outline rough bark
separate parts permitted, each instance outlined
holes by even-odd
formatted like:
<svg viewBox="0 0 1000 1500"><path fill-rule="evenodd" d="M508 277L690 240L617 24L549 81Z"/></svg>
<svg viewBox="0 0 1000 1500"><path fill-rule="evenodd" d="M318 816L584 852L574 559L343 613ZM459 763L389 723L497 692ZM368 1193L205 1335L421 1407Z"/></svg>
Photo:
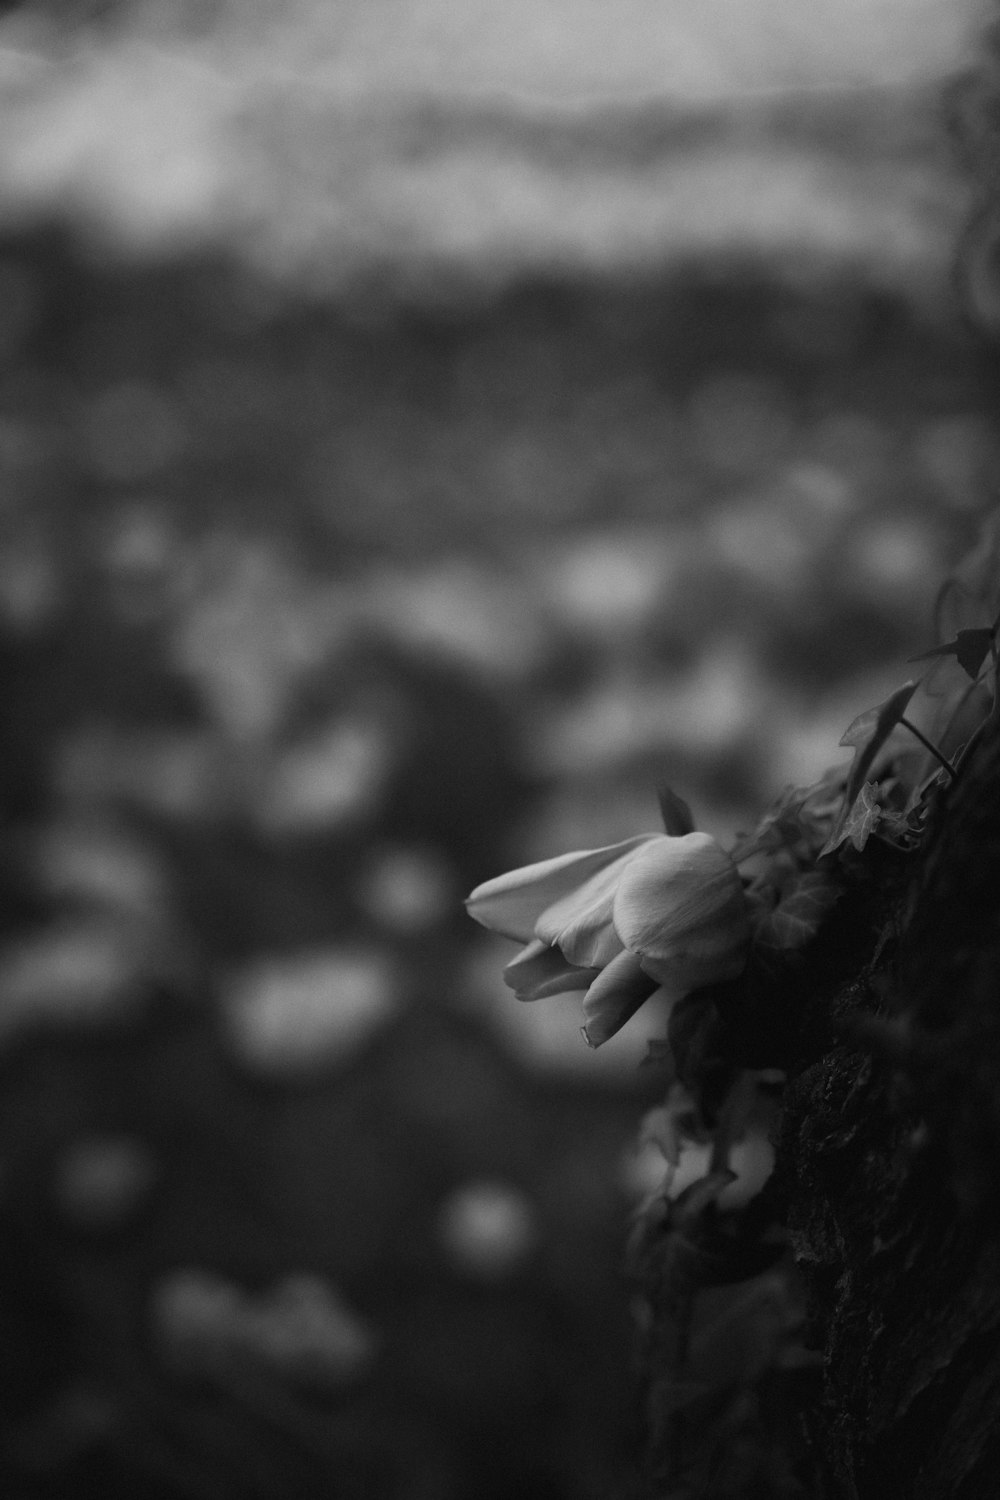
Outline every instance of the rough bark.
<svg viewBox="0 0 1000 1500"><path fill-rule="evenodd" d="M996 1494L1000 1469L1000 975L1000 719L993 715L940 802L919 851L860 860L839 911L786 984L693 998L687 1020L672 1027L672 1067L717 1139L734 1080L776 1064L788 1075L774 1125L775 1170L762 1192L735 1206L724 1199L726 1155L716 1150L706 1178L662 1202L638 1231L633 1262L645 1307L644 1371L651 1493L665 1500L986 1500Z"/></svg>
<svg viewBox="0 0 1000 1500"><path fill-rule="evenodd" d="M905 904L882 933L883 954L836 997L829 1014L831 1045L798 1075L788 1092L779 1151L795 1258L809 1298L811 1342L823 1353L822 1396L805 1415L825 1473L825 1492L838 1500L977 1500L996 1494L1000 1461L1000 1199L997 1180L1000 1140L1000 799L997 795L1000 725L993 720L947 796Z"/></svg>

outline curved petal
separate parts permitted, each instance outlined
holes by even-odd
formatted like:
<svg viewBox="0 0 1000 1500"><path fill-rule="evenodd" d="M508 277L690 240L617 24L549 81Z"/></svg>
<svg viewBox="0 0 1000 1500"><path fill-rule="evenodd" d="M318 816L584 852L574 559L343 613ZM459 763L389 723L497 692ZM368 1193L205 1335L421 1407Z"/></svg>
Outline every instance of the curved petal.
<svg viewBox="0 0 1000 1500"><path fill-rule="evenodd" d="M583 1003L585 1022L583 1033L589 1045L596 1048L613 1035L622 1027L658 987L657 981L643 972L638 959L631 953L624 951L607 966L587 991Z"/></svg>
<svg viewBox="0 0 1000 1500"><path fill-rule="evenodd" d="M619 863L655 835L637 837L616 845L591 851L572 852L508 872L478 886L464 903L471 917L489 929L522 942L529 942L536 934L553 946L555 940L548 937L548 931L535 931L540 918L551 908L571 910L576 894L613 866L617 871L610 884L612 896ZM607 919L610 925L610 907Z"/></svg>
<svg viewBox="0 0 1000 1500"><path fill-rule="evenodd" d="M584 967L603 968L621 953L623 945L613 926L612 916L615 894L624 871L637 852L660 839L661 835L641 835L613 846L592 852L587 866L577 865L577 877L574 887L547 905L536 921L535 934L549 944L558 947L572 964Z"/></svg>
<svg viewBox="0 0 1000 1500"><path fill-rule="evenodd" d="M679 838L665 839L634 856L619 881L613 912L614 925L625 947L640 959L644 970L660 983L690 989L737 976L744 968L750 936L749 912L739 874L729 855L707 834L693 833Z"/></svg>
<svg viewBox="0 0 1000 1500"><path fill-rule="evenodd" d="M503 970L504 983L515 992L517 999L526 1001L534 1000L569 991L586 990L597 977L598 970L579 968L568 963L558 949L551 948L539 940L534 940L513 960Z"/></svg>

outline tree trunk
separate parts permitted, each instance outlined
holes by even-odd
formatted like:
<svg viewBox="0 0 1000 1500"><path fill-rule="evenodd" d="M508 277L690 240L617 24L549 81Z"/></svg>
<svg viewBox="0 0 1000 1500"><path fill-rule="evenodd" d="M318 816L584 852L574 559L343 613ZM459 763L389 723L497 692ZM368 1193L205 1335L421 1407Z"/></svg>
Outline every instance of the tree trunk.
<svg viewBox="0 0 1000 1500"><path fill-rule="evenodd" d="M834 1042L788 1089L778 1156L788 1195L788 1226L809 1303L812 1340L823 1355L822 1397L809 1416L812 1436L828 1473L827 1492L839 1500L987 1500L1000 1484L1000 802L1000 724L994 717L946 798L903 911L898 945L890 940L881 960L838 995L829 1022L868 1037L869 1046Z"/></svg>
<svg viewBox="0 0 1000 1500"><path fill-rule="evenodd" d="M989 1500L1000 1488L1000 721L993 717L942 800L919 854L888 859L850 894L836 932L802 973L783 1066L787 1077L775 1127L776 1171L757 1198L729 1210L709 1178L664 1204L645 1224L635 1262L646 1312L645 1368L651 1489L660 1500ZM725 1007L694 1051L703 1098L707 1064L726 1028ZM746 1067L746 1023L730 1058ZM689 1083L692 1064L682 1053L674 1064Z"/></svg>

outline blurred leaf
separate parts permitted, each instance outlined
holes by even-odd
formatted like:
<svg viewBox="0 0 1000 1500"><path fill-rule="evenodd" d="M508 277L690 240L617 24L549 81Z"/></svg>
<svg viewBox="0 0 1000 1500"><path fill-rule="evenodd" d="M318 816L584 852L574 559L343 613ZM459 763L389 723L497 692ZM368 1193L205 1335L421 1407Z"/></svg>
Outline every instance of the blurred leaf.
<svg viewBox="0 0 1000 1500"><path fill-rule="evenodd" d="M638 1143L639 1149L648 1144L655 1146L669 1165L676 1167L680 1162L681 1141L676 1115L665 1105L648 1110L640 1124Z"/></svg>
<svg viewBox="0 0 1000 1500"><path fill-rule="evenodd" d="M994 514L985 520L975 545L960 561L939 592L934 611L935 634L940 638L973 626L976 621L995 618L1000 605L1000 515Z"/></svg>
<svg viewBox="0 0 1000 1500"><path fill-rule="evenodd" d="M798 788L788 787L782 793L776 804L763 815L753 833L738 841L730 853L735 862L739 862L755 854L772 853L800 842L809 833L803 811L805 801L809 793Z"/></svg>
<svg viewBox="0 0 1000 1500"><path fill-rule="evenodd" d="M973 629L960 629L952 640L909 659L914 662L942 656L954 656L971 679L976 679L993 644L994 634L992 627Z"/></svg>
<svg viewBox="0 0 1000 1500"><path fill-rule="evenodd" d="M669 1164L674 1167L679 1166L683 1143L704 1143L705 1135L699 1121L697 1107L688 1090L681 1083L674 1083L670 1089L663 1105L655 1107L646 1112L640 1124L638 1144L640 1148L648 1144L654 1144Z"/></svg>
<svg viewBox="0 0 1000 1500"><path fill-rule="evenodd" d="M757 1380L786 1344L796 1343L803 1317L796 1288L780 1270L769 1269L743 1282L701 1290L696 1302L687 1373L694 1379L701 1379L716 1389Z"/></svg>
<svg viewBox="0 0 1000 1500"><path fill-rule="evenodd" d="M835 814L843 799L844 767L831 767L813 784L805 789L788 785L760 819L755 830L739 839L731 852L734 861L739 862L757 854L773 854L785 849L795 853L800 861L812 862L823 844Z"/></svg>
<svg viewBox="0 0 1000 1500"><path fill-rule="evenodd" d="M716 1202L726 1187L737 1180L737 1174L729 1168L720 1168L709 1172L685 1188L671 1203L669 1216L671 1227L687 1226L701 1217L705 1210Z"/></svg>
<svg viewBox="0 0 1000 1500"><path fill-rule="evenodd" d="M647 1041L647 1051L641 1062L640 1066L655 1066L667 1064L671 1065L673 1061L673 1051L669 1041L662 1038L652 1038Z"/></svg>
<svg viewBox="0 0 1000 1500"><path fill-rule="evenodd" d="M695 825L690 806L668 787L663 785L658 792L658 798L661 815L665 831L669 836L683 836L694 831Z"/></svg>

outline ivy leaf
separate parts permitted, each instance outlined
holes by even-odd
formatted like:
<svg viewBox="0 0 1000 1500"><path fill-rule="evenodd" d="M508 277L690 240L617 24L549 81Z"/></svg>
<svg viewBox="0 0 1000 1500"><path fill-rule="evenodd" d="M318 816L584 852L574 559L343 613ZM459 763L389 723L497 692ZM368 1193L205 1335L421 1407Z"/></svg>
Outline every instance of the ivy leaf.
<svg viewBox="0 0 1000 1500"><path fill-rule="evenodd" d="M897 689L882 703L858 716L849 726L840 740L840 745L855 748L856 757L849 774L845 793L844 816L851 810L862 786L868 779L868 774L878 753L902 718L906 708L918 685L917 680L910 680Z"/></svg>
<svg viewBox="0 0 1000 1500"><path fill-rule="evenodd" d="M849 841L858 852L862 852L871 836L875 831L884 816L877 799L877 790L875 784L869 781L864 783L842 826L838 844Z"/></svg>
<svg viewBox="0 0 1000 1500"><path fill-rule="evenodd" d="M671 836L683 836L695 830L694 819L689 805L668 787L663 785L658 792L658 800L662 819L666 833Z"/></svg>
<svg viewBox="0 0 1000 1500"><path fill-rule="evenodd" d="M775 852L779 849L795 845L804 835L802 809L807 793L789 786L782 793L775 805L761 817L753 833L743 836L730 851L732 859L738 863L754 854Z"/></svg>
<svg viewBox="0 0 1000 1500"><path fill-rule="evenodd" d="M817 829L822 826L828 814L821 804L821 794L826 790L822 782L808 788L786 787L772 807L763 815L752 833L739 839L731 852L732 859L738 863L754 854L771 854L783 849L795 850L804 844L807 849L814 849L817 843Z"/></svg>
<svg viewBox="0 0 1000 1500"><path fill-rule="evenodd" d="M763 948L787 951L801 949L816 935L827 915L841 895L841 886L825 872L812 870L799 876L777 906L759 922L755 935L755 943Z"/></svg>
<svg viewBox="0 0 1000 1500"><path fill-rule="evenodd" d="M877 789L874 782L864 782L854 803L841 820L820 852L821 857L833 852L848 840L860 853L883 819L884 813L877 800Z"/></svg>
<svg viewBox="0 0 1000 1500"><path fill-rule="evenodd" d="M937 657L954 656L972 681L976 679L993 644L994 632L991 627L972 629L959 629L953 639L910 659L915 662Z"/></svg>
<svg viewBox="0 0 1000 1500"><path fill-rule="evenodd" d="M761 818L753 832L739 836L730 853L736 864L756 854L772 854L784 849L791 851L802 862L811 862L816 857L843 799L844 766L829 768L814 784L804 788L787 786Z"/></svg>

